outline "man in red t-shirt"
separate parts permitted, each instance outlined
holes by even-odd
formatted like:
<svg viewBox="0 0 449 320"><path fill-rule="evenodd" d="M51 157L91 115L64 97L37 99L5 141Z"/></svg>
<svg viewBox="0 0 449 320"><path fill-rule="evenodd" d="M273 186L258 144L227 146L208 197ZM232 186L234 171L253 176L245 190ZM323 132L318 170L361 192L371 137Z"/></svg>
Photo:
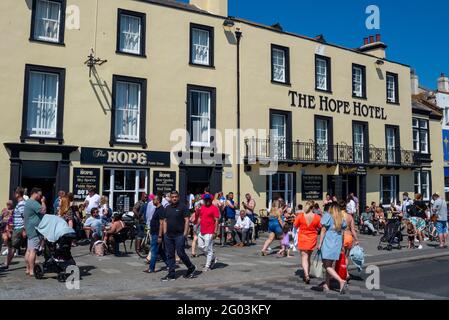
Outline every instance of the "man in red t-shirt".
<svg viewBox="0 0 449 320"><path fill-rule="evenodd" d="M201 249L207 256L207 261L203 272L206 272L213 268L217 261L217 259L214 253L214 241L217 235L219 221L220 215L219 211L217 207L212 205L213 197L211 194L203 194L203 201L204 203L200 210L199 218L200 222L200 233L198 237L198 244Z"/></svg>

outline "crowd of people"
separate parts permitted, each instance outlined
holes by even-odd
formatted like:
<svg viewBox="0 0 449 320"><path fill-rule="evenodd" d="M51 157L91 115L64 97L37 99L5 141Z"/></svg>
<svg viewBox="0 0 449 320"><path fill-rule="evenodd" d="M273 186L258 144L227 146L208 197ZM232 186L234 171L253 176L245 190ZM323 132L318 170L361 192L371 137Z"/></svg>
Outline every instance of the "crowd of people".
<svg viewBox="0 0 449 320"><path fill-rule="evenodd" d="M350 275L337 272L336 268L343 256L348 257L352 249L359 244L359 233L367 233L376 236L392 219L401 220L408 235L408 247L422 249L424 242L429 241L429 230L439 242L439 248L447 248L447 203L437 194L433 195L431 203L424 202L421 194L416 194L413 201L406 192L402 202L386 208L373 203L361 210L359 200L352 192L344 201L327 194L322 206L312 200L295 208L280 198L271 202L267 211L263 209L256 213L256 202L250 194L246 194L243 203L237 203L232 192L225 196L222 192L211 194L207 188L198 195L189 194L184 202L176 191L166 194L142 194L140 199L132 209L132 217L136 232L135 237L136 250L142 247L144 238L149 242L150 248L147 260L149 267L143 272L152 273L167 269L167 274L161 281L172 281L176 279L175 267L182 262L187 269L184 278L195 277L197 268L190 260L199 257L198 248L207 257L202 272L213 270L218 261L214 247L217 237L222 244L229 244L237 248L243 248L254 244L260 230L267 231L269 235L259 251L263 257L275 252L271 247L274 241L279 241L278 257L292 257L292 252L300 252L304 283L309 284L311 277L311 260L314 252L319 252L326 275L326 281L322 284L324 292L329 290L332 277L338 282L340 292L345 293ZM60 191L51 208L53 213L64 219L79 237L72 245L76 246L86 241L91 244L101 242L114 254L119 255L118 244L114 237L127 227L123 220L123 213L114 213L106 196L100 196L93 187L83 203L75 203L73 194ZM15 192L15 199L8 201L2 212L1 221L2 242L7 246L5 263L0 267L7 270L20 248L26 247L25 258L27 275L33 276L37 253L41 242L36 230L44 214L49 214L49 206L40 189L34 188L27 196L27 191L19 187ZM157 261L162 261L165 266L156 270ZM186 252L189 235L190 239L190 257Z"/></svg>

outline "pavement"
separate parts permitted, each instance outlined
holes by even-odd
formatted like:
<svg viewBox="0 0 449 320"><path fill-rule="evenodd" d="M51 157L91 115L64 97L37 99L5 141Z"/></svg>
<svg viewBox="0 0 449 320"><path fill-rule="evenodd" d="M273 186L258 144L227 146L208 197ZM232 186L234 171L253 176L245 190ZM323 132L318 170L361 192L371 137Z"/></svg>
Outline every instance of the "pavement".
<svg viewBox="0 0 449 320"><path fill-rule="evenodd" d="M422 250L396 249L390 252L385 250L379 252L377 248L380 237L360 235L360 242L366 253L366 266L374 265L380 268L380 278L390 280L392 286L382 282L380 290L367 290L366 279L370 276L364 272L360 273L349 267L355 279L350 283L350 289L348 295L340 296L337 292L323 293L318 286L321 281L317 279L312 279L312 284L307 286L302 283L300 277L301 272L298 252L293 258L278 258L274 254L263 258L259 253L264 240L264 234L255 246L244 248L222 247L217 244L216 249L219 262L214 270L204 273L198 272L196 278L187 280L182 278L186 268L181 265L177 272L178 280L164 284L160 280L165 274L165 271L149 275L142 272L148 265L133 252L122 257L109 256L97 257L87 252L89 247L75 247L72 252L79 268L81 277L79 289L67 289L66 284L57 282L55 275L49 274L40 280L25 276L23 257L17 257L8 271L0 272L0 299L130 299L134 300L147 299L172 299L201 300L222 299L226 300L283 299L357 299L435 299L449 297L447 294L440 297L440 292L431 290L417 294L413 288L406 290L402 282L409 282L416 274L407 264L417 264L432 263L449 257L449 250L436 249L437 243L427 243ZM433 279L435 274L430 266L418 274ZM200 271L205 261L204 256L192 260ZM394 268L405 264L404 270ZM275 242L272 247L275 248L280 242ZM1 263L5 257L0 257Z"/></svg>

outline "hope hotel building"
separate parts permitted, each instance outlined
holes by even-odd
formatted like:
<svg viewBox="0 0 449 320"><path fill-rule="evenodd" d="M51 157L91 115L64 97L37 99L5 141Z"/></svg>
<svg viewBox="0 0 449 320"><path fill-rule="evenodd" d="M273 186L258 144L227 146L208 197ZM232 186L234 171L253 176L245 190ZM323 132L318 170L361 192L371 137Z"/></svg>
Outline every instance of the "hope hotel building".
<svg viewBox="0 0 449 320"><path fill-rule="evenodd" d="M321 201L327 192L342 197L353 191L363 204L373 201L386 205L400 200L403 192L422 192L428 201L432 192L444 192L441 120L442 114L423 101L412 99L410 66L386 59L386 47L378 35L366 38L361 48L351 49L328 43L323 36L311 38L285 32L280 24L268 26L228 16L226 0L191 0L189 4L166 0L4 0L0 2L1 54L0 93L1 101L0 201L4 203L16 187L42 187L50 202L58 189L74 192L78 200L84 199L87 186L96 186L101 194L108 195L112 206L132 206L142 191L154 192L178 189L183 195L210 186L212 192L252 193L260 210L273 199L281 197L294 204L310 199ZM242 129L240 148L225 148L231 139L224 139L225 129ZM205 152L218 161L210 163L174 162L180 151L192 159L200 157ZM171 134L178 129L187 130L188 142L171 141ZM215 128L224 135L222 140L215 136Z"/></svg>

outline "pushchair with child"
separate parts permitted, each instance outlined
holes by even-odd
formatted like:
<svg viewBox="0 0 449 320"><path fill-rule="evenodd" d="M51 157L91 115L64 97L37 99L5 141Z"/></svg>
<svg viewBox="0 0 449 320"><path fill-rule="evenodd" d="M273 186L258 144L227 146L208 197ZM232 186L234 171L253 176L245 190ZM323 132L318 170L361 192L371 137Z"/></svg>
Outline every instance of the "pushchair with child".
<svg viewBox="0 0 449 320"><path fill-rule="evenodd" d="M36 279L42 279L45 273L56 273L58 281L65 282L68 274L67 267L76 265L71 253L72 242L76 240L77 236L74 230L70 228L65 220L57 216L51 215L45 215L39 225L36 229L42 240L43 244L37 255L43 255L44 259L43 263L35 265L34 272Z"/></svg>
<svg viewBox="0 0 449 320"><path fill-rule="evenodd" d="M395 245L399 250L402 249L401 244L403 239L402 230L402 222L398 219L389 219L385 227L384 234L381 238L378 246L378 250L385 250L385 246L382 244L386 244L386 250L391 251Z"/></svg>

